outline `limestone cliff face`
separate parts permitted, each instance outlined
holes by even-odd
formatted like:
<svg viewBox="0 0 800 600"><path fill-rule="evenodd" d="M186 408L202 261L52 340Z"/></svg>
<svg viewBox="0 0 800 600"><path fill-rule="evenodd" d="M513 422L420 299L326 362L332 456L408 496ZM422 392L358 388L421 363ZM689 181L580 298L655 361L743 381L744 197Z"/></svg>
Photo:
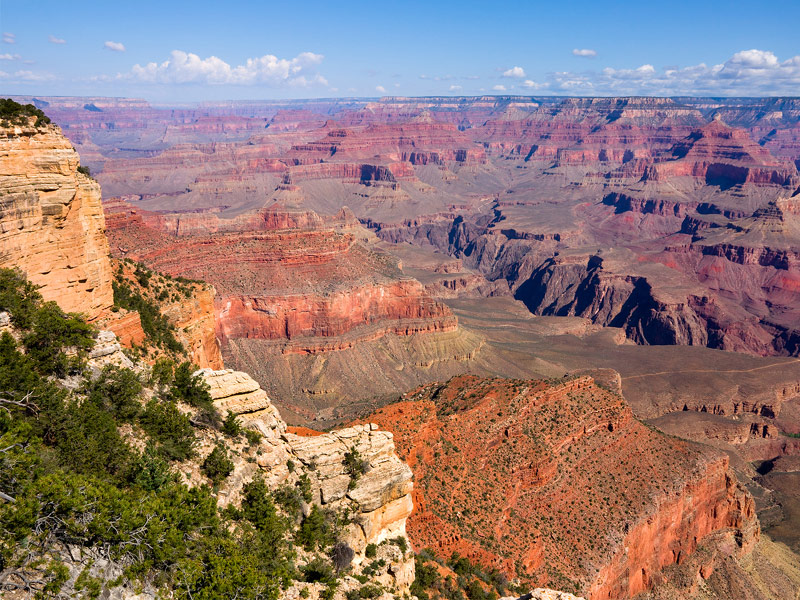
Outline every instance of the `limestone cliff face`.
<svg viewBox="0 0 800 600"><path fill-rule="evenodd" d="M18 127L0 128L0 267L17 267L24 271L32 282L42 286L41 293L46 300L56 300L64 310L85 313L90 320L96 320L113 302L108 242L104 234L105 224L100 198L100 187L95 181L78 172L79 160L77 152L56 126L34 127Z"/></svg>
<svg viewBox="0 0 800 600"><path fill-rule="evenodd" d="M364 560L367 545L406 535L406 521L413 509L411 493L413 487L411 470L396 454L392 433L379 430L376 424L359 425L324 433L300 430L304 435L291 432L266 394L250 376L242 372L206 369L201 372L210 389L215 405L222 414L235 413L244 427L257 430L263 435L261 450L255 464L244 462L238 465L220 495L222 503L234 501L245 482L260 472L272 490L285 483L294 484L305 473L311 481L312 502L324 508L351 514L343 538L355 552L354 563L358 565ZM414 579L414 560L410 553L391 562L386 574L387 582L396 585L401 592L406 591ZM365 472L354 480L345 467L345 454L355 449L366 463Z"/></svg>

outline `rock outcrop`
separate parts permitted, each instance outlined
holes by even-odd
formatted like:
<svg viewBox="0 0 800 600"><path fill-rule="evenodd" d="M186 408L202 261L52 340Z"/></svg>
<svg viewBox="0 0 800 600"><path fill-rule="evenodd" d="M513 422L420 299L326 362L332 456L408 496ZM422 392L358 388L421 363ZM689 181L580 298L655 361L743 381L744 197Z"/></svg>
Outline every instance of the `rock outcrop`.
<svg viewBox="0 0 800 600"><path fill-rule="evenodd" d="M447 306L429 296L420 282L404 274L395 258L362 242L365 232L346 209L325 220L312 211L285 208L272 202L261 210L257 226L251 224L239 231L177 235L170 227L162 228L158 221L117 203L112 208L109 233L116 254L136 259L163 273L211 282L217 292L214 301L216 334L228 364L252 373L270 393L281 400L281 408L293 409L293 421L315 418L319 411L352 400L395 392L397 382L382 376L369 377L377 363L389 371L401 370L408 387L463 372L464 366L480 349L480 338L459 330L457 320ZM348 352L347 361L355 372L360 365L366 375L331 373L324 365L342 362L342 358L329 355ZM285 185L278 193L295 193Z"/></svg>
<svg viewBox="0 0 800 600"><path fill-rule="evenodd" d="M104 234L105 224L100 197L100 187L94 180L77 170L80 163L77 152L56 126L49 125L44 127L14 126L0 128L0 266L21 268L32 282L40 286L44 300L56 300L65 311L84 313L91 320L95 320L111 307L113 300L108 242Z"/></svg>
<svg viewBox="0 0 800 600"><path fill-rule="evenodd" d="M598 387L588 375L560 383L464 377L419 389L367 418L394 432L399 452L415 473L414 507L408 526L411 541L418 547L429 547L448 557L453 551L536 584L575 591L592 598L630 598L654 585L662 568L685 560L701 546L723 536L730 541L726 552L741 557L760 536L753 500L729 471L727 456L653 431L633 418L629 407L618 395Z"/></svg>
<svg viewBox="0 0 800 600"><path fill-rule="evenodd" d="M223 414L234 413L244 427L256 430L264 436L262 451L257 458L257 467L273 489L285 483L295 483L302 474L310 477L312 502L324 508L351 515L342 537L356 553L354 564L360 564L364 559L367 545L406 536L406 521L413 508L411 492L413 488L411 469L396 455L392 433L379 430L376 424L359 425L324 433L302 431L303 435L291 433L266 394L248 374L231 370L205 370L199 371L208 384L215 405ZM393 583L402 593L414 580L413 555L406 555L390 566L389 572ZM253 478L255 468L222 490L223 503L233 499L244 478ZM346 456L350 453L364 463L357 474L348 470Z"/></svg>

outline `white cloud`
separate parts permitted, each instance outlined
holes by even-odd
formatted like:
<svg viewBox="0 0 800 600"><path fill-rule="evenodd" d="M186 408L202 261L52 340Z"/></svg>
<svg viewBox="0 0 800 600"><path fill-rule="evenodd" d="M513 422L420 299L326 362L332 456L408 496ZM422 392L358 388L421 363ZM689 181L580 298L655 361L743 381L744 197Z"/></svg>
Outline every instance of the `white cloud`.
<svg viewBox="0 0 800 600"><path fill-rule="evenodd" d="M6 60L10 61L15 60L20 60L21 56L19 54L15 54L3 53L5 54L0 54L0 60Z"/></svg>
<svg viewBox="0 0 800 600"><path fill-rule="evenodd" d="M51 43L56 44L63 44L67 43L65 39L59 38L53 35L49 35L47 40Z"/></svg>
<svg viewBox="0 0 800 600"><path fill-rule="evenodd" d="M526 88L531 89L546 89L551 85L548 83L538 83L532 80L525 80L521 85Z"/></svg>
<svg viewBox="0 0 800 600"><path fill-rule="evenodd" d="M506 91L506 87L503 85L498 85L500 84L493 86L492 90L493 89L495 91Z"/></svg>
<svg viewBox="0 0 800 600"><path fill-rule="evenodd" d="M125 46L121 42L107 41L104 44L104 48L112 51L119 52L125 52L126 50Z"/></svg>
<svg viewBox="0 0 800 600"><path fill-rule="evenodd" d="M18 82L22 83L31 82L38 82L51 81L55 79L54 75L47 73L38 73L27 70L18 70L12 74L0 70L0 79L1 79L11 82Z"/></svg>
<svg viewBox="0 0 800 600"><path fill-rule="evenodd" d="M783 60L770 51L751 49L736 53L723 63L714 65L700 64L683 67L671 67L659 69L649 63L633 68L607 68L597 71L551 73L548 77L551 90L568 94L631 95L712 95L729 96L797 95L800 84L800 55Z"/></svg>
<svg viewBox="0 0 800 600"><path fill-rule="evenodd" d="M419 79L425 80L442 81L448 81L454 79L454 76L450 75L436 76L430 76L423 74L419 76Z"/></svg>
<svg viewBox="0 0 800 600"><path fill-rule="evenodd" d="M386 89L383 86L379 85L375 87L375 89L376 91L383 94L386 93Z"/></svg>
<svg viewBox="0 0 800 600"><path fill-rule="evenodd" d="M173 50L169 59L161 63L150 62L144 65L135 64L128 76L147 83L157 83L174 84L192 83L214 85L245 85L264 84L303 87L314 85L328 85L327 80L313 70L323 60L323 56L306 51L291 59L280 59L273 55L247 59L245 64L232 66L216 56L201 58L196 54Z"/></svg>
<svg viewBox="0 0 800 600"><path fill-rule="evenodd" d="M755 49L741 51L733 55L728 62L732 65L736 65L742 68L756 69L767 68L774 68L779 66L779 61L775 54L769 51L763 51Z"/></svg>
<svg viewBox="0 0 800 600"><path fill-rule="evenodd" d="M602 74L605 76L618 79L631 79L636 80L644 78L648 78L654 76L656 72L654 67L648 63L635 69L622 69L618 70L611 68L607 68L603 69Z"/></svg>
<svg viewBox="0 0 800 600"><path fill-rule="evenodd" d="M16 37L14 33L7 32L3 32L2 35L2 41L7 44L15 44L16 42Z"/></svg>
<svg viewBox="0 0 800 600"><path fill-rule="evenodd" d="M523 68L518 66L515 66L503 72L503 77L514 78L522 78L527 77Z"/></svg>
<svg viewBox="0 0 800 600"><path fill-rule="evenodd" d="M593 49L580 49L576 48L572 50L572 54L576 56L583 57L597 57L597 52Z"/></svg>
<svg viewBox="0 0 800 600"><path fill-rule="evenodd" d="M460 91L463 89L461 85L450 85L449 87L449 91Z"/></svg>

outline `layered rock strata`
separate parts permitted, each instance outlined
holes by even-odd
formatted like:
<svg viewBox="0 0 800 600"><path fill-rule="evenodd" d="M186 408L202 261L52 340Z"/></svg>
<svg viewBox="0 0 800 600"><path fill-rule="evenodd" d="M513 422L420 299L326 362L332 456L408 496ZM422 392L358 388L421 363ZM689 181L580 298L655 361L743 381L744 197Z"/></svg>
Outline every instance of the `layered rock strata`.
<svg viewBox="0 0 800 600"><path fill-rule="evenodd" d="M414 490L415 510L407 525L413 544L431 548L448 557L453 551L531 582L574 591L595 599L630 598L654 585L662 568L680 562L720 534L729 538L728 553L739 557L748 551L760 534L752 497L738 484L729 469L727 456L653 431L633 418L629 407L618 395L598 387L588 375L561 383L488 379L466 376L420 389L368 417L394 433L399 453L410 464L418 483Z"/></svg>
<svg viewBox="0 0 800 600"><path fill-rule="evenodd" d="M257 468L274 489L284 483L294 484L302 473L310 476L313 501L323 508L352 515L342 537L356 553L355 564L362 563L367 545L406 535L406 521L413 508L411 492L413 488L411 469L396 455L392 433L379 430L376 424L361 425L313 435L299 435L291 433L266 394L254 380L245 373L228 370L199 370L208 385L215 405L223 414L234 413L243 426L260 432L264 437L262 452L257 458ZM406 555L389 569L394 584L401 590L407 590L414 577L413 555ZM363 474L355 475L347 470L345 455L354 452L365 462ZM237 483L225 490L227 502L234 496ZM252 477L255 472L243 476Z"/></svg>
<svg viewBox="0 0 800 600"><path fill-rule="evenodd" d="M80 163L77 152L56 126L49 125L44 127L22 126L0 128L0 263L1 267L17 267L24 271L32 282L40 286L44 300L56 300L65 311L83 313L93 321L112 306L111 270L99 184L76 169Z"/></svg>

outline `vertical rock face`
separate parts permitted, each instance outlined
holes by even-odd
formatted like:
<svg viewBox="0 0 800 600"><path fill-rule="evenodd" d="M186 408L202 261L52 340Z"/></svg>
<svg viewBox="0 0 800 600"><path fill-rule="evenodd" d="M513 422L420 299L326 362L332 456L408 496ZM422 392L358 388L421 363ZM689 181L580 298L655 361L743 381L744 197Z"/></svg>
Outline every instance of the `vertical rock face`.
<svg viewBox="0 0 800 600"><path fill-rule="evenodd" d="M166 304L162 309L163 314L176 326L176 336L186 349L189 360L200 368L206 368L219 369L223 368L223 360L219 343L215 333L216 322L215 318L214 303L215 290L212 286L205 284L194 284L191 290L191 295Z"/></svg>
<svg viewBox="0 0 800 600"><path fill-rule="evenodd" d="M85 313L90 320L97 319L113 302L108 242L104 234L105 224L100 198L100 187L94 180L78 172L79 156L57 126L38 127L17 127L0 128L0 267L20 267L35 284L42 286L41 293L46 300L56 300L64 310Z"/></svg>

